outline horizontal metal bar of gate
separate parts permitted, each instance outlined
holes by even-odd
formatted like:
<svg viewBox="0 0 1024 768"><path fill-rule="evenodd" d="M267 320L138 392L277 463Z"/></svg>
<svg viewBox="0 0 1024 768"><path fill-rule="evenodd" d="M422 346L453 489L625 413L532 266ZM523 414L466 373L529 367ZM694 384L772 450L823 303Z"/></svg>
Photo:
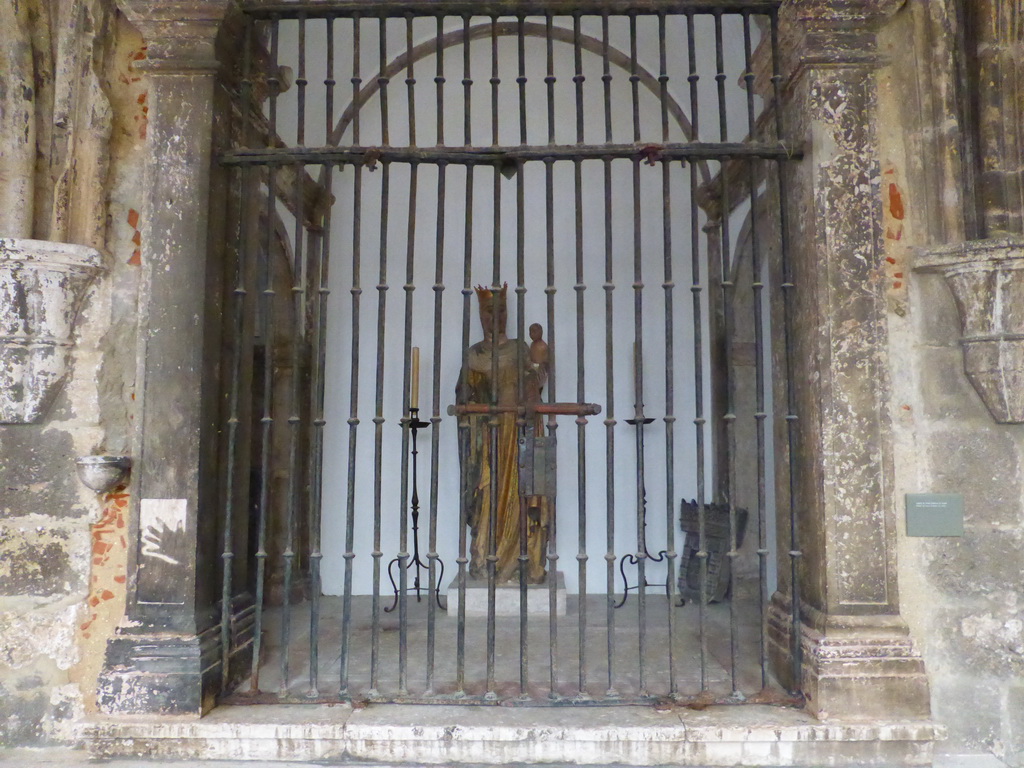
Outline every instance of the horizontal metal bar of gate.
<svg viewBox="0 0 1024 768"><path fill-rule="evenodd" d="M725 159L731 157L760 158L778 160L798 159L802 154L780 142L764 143L732 143L687 142L685 143L540 146L486 147L341 147L240 149L223 153L220 162L225 165L282 165L330 163L372 164L378 162L445 163L480 165L550 160L641 159L652 164L659 160L690 159Z"/></svg>
<svg viewBox="0 0 1024 768"><path fill-rule="evenodd" d="M335 16L339 17L358 14L368 17L404 17L408 15L429 16L446 15L459 16L590 15L614 14L732 13L745 12L767 14L778 10L782 0L408 0L384 3L379 0L306 0L299 2L251 2L243 3L244 12L254 18Z"/></svg>

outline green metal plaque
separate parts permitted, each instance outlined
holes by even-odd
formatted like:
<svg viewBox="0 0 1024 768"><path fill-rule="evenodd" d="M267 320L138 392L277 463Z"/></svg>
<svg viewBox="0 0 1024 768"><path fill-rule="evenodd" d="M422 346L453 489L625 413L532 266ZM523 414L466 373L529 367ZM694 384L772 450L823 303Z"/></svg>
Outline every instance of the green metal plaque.
<svg viewBox="0 0 1024 768"><path fill-rule="evenodd" d="M943 494L925 493L925 494L906 494L906 519L908 536L923 537L956 537L963 536L964 530L963 522L964 508L963 496L959 494Z"/></svg>

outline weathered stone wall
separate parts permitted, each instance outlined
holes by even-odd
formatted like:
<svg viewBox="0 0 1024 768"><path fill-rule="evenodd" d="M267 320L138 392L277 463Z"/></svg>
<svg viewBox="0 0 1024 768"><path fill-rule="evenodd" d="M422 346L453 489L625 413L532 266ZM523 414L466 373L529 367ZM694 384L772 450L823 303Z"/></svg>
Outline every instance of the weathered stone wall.
<svg viewBox="0 0 1024 768"><path fill-rule="evenodd" d="M890 330L891 414L895 435L896 488L893 495L901 531L899 554L901 609L924 656L930 680L933 716L948 728L949 739L936 747L939 753L991 753L1013 766L1024 765L1024 514L1024 426L997 424L964 373L957 308L942 276L911 271L932 248L973 238L971 209L980 190L969 182L972 169L964 167L965 137L959 109L957 19L952 2L909 0L884 30L883 39L890 64L880 72L879 128L883 182L885 257ZM905 536L903 494L914 492L962 493L966 502L963 538L912 538ZM1022 104L1003 106L1017 111L1018 123Z"/></svg>
<svg viewBox="0 0 1024 768"><path fill-rule="evenodd" d="M76 323L67 381L38 423L0 425L0 746L70 739L69 723L93 706L96 666L112 627L120 617L124 600L125 494L117 491L102 498L76 480L74 458L95 453L130 454L138 275L138 214L142 176L142 148L145 135L145 83L133 70L133 61L144 56L139 35L117 12L113 0L22 0L0 4L0 50L11 53L0 103L0 237L24 237L89 246L103 254L104 272L89 287Z"/></svg>

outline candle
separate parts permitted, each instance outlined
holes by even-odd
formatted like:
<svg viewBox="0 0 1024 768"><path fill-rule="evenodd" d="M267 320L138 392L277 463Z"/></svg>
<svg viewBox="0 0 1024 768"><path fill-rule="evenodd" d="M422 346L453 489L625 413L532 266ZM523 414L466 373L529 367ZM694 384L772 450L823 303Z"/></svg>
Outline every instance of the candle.
<svg viewBox="0 0 1024 768"><path fill-rule="evenodd" d="M419 347L412 347L411 391L410 396L410 409L418 409L419 385L419 374L420 352Z"/></svg>

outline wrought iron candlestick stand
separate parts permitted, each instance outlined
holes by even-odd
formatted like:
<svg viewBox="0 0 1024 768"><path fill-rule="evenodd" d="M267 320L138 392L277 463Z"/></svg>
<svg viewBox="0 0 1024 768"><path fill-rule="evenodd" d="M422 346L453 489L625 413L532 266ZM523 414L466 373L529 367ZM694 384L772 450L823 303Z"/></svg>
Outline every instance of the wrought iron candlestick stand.
<svg viewBox="0 0 1024 768"><path fill-rule="evenodd" d="M417 468L418 458L417 436L419 430L430 426L429 422L418 420L418 408L409 408L409 418L405 421L411 431L411 475L412 484L411 507L413 550L412 558L404 565L405 569L414 569L413 584L406 589L415 592L417 602L421 601L421 591L430 589L421 585L420 569L429 570L429 566L420 559L418 538L419 526L419 505ZM385 612L392 612L398 605L400 591L395 579L395 567L401 568L400 558L396 557L389 562L388 575L394 591L394 601L390 607L384 608ZM443 579L444 565L442 559L436 558L440 569L436 582L432 585L437 603L441 610L445 608L440 599L440 592L436 585L441 584Z"/></svg>
<svg viewBox="0 0 1024 768"><path fill-rule="evenodd" d="M644 474L644 427L655 420L644 416L642 364L637 354L637 349L634 345L634 382L636 396L634 406L634 418L625 421L636 429L636 441L639 527L642 532L642 537L638 544L638 553L641 548L645 560L650 563L659 563L666 560L667 550L660 551L656 557L651 555L647 547L646 534L646 494ZM667 592L669 586L668 581L661 583L648 582L644 573L641 585L639 577L636 585L630 585L625 572L626 565L638 566L640 562L639 554L629 553L619 559L619 569L623 584L623 598L614 608L621 608L628 598L630 591L648 587L665 587Z"/></svg>

